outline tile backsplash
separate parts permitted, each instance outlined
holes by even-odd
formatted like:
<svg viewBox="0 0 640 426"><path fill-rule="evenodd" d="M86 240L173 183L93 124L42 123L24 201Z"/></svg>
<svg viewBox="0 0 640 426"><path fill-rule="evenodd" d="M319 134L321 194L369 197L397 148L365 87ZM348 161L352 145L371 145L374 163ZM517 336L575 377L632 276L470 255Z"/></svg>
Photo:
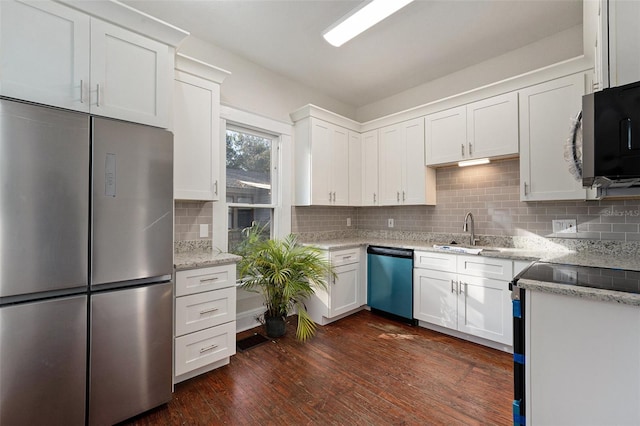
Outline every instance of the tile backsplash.
<svg viewBox="0 0 640 426"><path fill-rule="evenodd" d="M394 219L394 231L446 233L462 233L463 220L466 212L472 212L475 219L475 231L478 235L555 237L621 241L640 241L640 199L616 200L521 202L519 192L519 159L492 162L487 165L463 168L449 167L437 169L437 206L345 207L293 207L292 212L292 231L298 233L329 231L348 234L356 230L388 230L388 219ZM552 219L575 219L577 223L577 234L552 234ZM347 227L347 218L351 218L351 227Z"/></svg>
<svg viewBox="0 0 640 426"><path fill-rule="evenodd" d="M213 222L212 202L198 201L183 201L175 200L175 220L174 241L201 240L211 239L211 234ZM208 237L199 237L200 224L208 224Z"/></svg>

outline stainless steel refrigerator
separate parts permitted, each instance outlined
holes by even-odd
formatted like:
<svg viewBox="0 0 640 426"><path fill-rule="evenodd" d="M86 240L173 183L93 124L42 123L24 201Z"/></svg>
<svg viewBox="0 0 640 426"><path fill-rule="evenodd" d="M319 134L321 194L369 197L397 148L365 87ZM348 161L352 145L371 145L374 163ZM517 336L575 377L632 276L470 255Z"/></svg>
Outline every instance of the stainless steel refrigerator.
<svg viewBox="0 0 640 426"><path fill-rule="evenodd" d="M113 424L168 401L171 396L172 310L172 229L173 225L172 162L172 134L160 129L1 99L0 104L0 424L97 425Z"/></svg>

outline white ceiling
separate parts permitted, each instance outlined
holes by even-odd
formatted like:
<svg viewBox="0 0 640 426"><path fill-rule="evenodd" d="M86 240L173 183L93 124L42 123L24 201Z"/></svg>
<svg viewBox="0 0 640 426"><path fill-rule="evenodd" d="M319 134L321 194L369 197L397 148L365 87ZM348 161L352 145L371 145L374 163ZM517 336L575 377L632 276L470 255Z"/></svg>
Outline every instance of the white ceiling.
<svg viewBox="0 0 640 426"><path fill-rule="evenodd" d="M224 1L186 0L123 0L126 4L188 31L194 36L322 92L354 107L365 105L505 53L582 23L582 0L418 0L339 48L335 48L324 41L321 35L326 28L360 4L358 0L228 0Z"/></svg>

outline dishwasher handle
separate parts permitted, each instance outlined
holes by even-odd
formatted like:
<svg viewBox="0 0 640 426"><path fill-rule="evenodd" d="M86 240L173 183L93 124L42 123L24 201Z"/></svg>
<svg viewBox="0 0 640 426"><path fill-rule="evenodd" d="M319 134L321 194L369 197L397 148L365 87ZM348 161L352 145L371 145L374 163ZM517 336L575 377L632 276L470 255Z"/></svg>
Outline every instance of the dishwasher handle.
<svg viewBox="0 0 640 426"><path fill-rule="evenodd" d="M376 246L368 246L367 250L367 254L396 257L401 258L413 258L413 250L411 249L396 248Z"/></svg>

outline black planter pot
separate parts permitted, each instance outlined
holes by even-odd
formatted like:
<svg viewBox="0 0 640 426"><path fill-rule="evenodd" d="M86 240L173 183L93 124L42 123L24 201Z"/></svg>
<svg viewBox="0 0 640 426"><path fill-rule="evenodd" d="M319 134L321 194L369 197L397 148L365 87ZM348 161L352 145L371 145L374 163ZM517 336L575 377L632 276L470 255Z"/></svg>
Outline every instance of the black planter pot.
<svg viewBox="0 0 640 426"><path fill-rule="evenodd" d="M276 317L272 317L265 315L265 327L267 336L271 338L275 338L280 337L284 335L286 330L286 326L285 317L281 316Z"/></svg>

